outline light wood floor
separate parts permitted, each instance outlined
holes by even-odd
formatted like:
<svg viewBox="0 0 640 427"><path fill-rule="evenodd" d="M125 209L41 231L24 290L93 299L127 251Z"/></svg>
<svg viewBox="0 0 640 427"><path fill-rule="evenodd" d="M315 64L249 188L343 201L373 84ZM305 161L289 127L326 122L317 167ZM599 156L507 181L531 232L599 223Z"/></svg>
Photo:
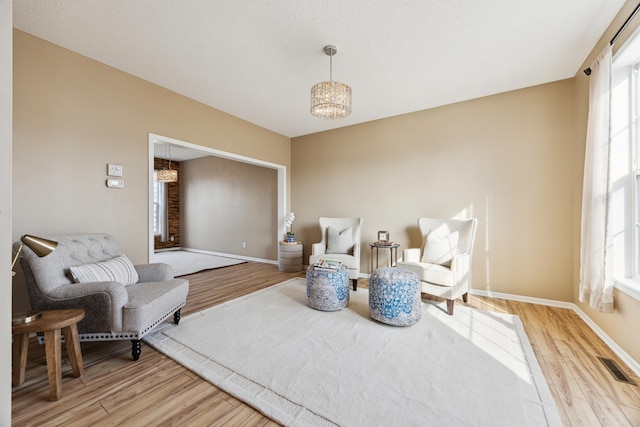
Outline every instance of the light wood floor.
<svg viewBox="0 0 640 427"><path fill-rule="evenodd" d="M63 349L63 387L61 400L49 402L44 348L33 340L30 344L26 380L22 386L12 388L12 426L102 426L106 425L155 426L273 426L277 424L143 343L141 359L135 363L131 359L129 342L82 343L85 373L81 378L72 378L69 361ZM520 315L552 393L565 426L640 426L640 386L625 384L615 380L595 356L614 359L628 377L640 385L640 380L588 327L572 310L474 296L470 296L468 305L476 308ZM187 304L182 311L183 316L294 277L303 277L304 273L281 273L274 265L251 262L187 276L191 286ZM358 287L366 287L369 281L361 279Z"/></svg>

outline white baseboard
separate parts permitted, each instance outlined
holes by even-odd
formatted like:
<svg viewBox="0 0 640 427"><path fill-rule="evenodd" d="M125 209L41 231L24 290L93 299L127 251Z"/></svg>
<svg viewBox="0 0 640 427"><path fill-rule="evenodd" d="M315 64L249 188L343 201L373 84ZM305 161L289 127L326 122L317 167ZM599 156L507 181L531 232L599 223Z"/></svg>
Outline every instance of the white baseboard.
<svg viewBox="0 0 640 427"><path fill-rule="evenodd" d="M573 303L554 300L531 297L505 293L481 290L473 289L469 289L469 294L483 296L492 298L503 299L521 302L544 305L548 306L573 309L576 307Z"/></svg>
<svg viewBox="0 0 640 427"><path fill-rule="evenodd" d="M573 309L590 328L604 341L606 345L610 347L629 367L636 375L640 376L640 364L630 356L621 348L588 316L576 305L574 304Z"/></svg>
<svg viewBox="0 0 640 427"><path fill-rule="evenodd" d="M502 299L543 305L555 307L572 309L605 343L613 352L620 357L635 374L640 376L640 364L636 361L627 353L612 339L588 316L574 303L552 300L524 296L480 290L472 289L469 292L470 294Z"/></svg>

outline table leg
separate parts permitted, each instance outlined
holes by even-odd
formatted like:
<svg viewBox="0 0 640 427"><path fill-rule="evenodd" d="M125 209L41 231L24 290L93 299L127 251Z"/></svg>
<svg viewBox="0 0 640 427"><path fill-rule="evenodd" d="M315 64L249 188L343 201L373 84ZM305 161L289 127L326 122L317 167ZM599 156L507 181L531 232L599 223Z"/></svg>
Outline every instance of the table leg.
<svg viewBox="0 0 640 427"><path fill-rule="evenodd" d="M13 334L13 386L18 386L24 384L25 376L29 338L29 333L24 334Z"/></svg>
<svg viewBox="0 0 640 427"><path fill-rule="evenodd" d="M65 339L67 352L73 369L73 377L79 377L84 373L82 356L77 329L77 323L61 329Z"/></svg>
<svg viewBox="0 0 640 427"><path fill-rule="evenodd" d="M61 363L61 333L60 329L44 331L45 341L45 347L47 368L50 390L50 400L54 401L60 399L62 388Z"/></svg>
<svg viewBox="0 0 640 427"><path fill-rule="evenodd" d="M370 274L374 273L373 272L373 250L374 248L375 247L371 246L370 263Z"/></svg>

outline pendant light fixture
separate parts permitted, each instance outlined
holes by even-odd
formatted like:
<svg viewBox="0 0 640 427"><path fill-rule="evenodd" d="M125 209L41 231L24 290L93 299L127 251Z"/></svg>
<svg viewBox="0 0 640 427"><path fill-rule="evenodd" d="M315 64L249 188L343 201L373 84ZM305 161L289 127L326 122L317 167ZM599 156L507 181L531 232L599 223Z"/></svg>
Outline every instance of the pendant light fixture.
<svg viewBox="0 0 640 427"><path fill-rule="evenodd" d="M168 145L168 152L169 162L168 169L164 168L156 172L156 181L161 182L178 182L178 171L171 168L171 160L170 145Z"/></svg>
<svg viewBox="0 0 640 427"><path fill-rule="evenodd" d="M321 82L313 86L311 90L311 113L314 117L326 119L337 119L347 117L351 112L351 88L343 83L332 81L332 58L337 52L337 48L331 44L324 47L324 53L330 57L330 81Z"/></svg>

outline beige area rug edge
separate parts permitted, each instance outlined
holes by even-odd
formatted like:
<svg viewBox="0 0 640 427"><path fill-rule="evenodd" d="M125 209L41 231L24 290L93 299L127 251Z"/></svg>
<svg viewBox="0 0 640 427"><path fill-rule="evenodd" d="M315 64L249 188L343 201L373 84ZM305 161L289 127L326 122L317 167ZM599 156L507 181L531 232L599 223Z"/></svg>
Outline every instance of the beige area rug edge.
<svg viewBox="0 0 640 427"><path fill-rule="evenodd" d="M162 251L154 253L151 259L151 263L158 262L162 262L170 265L174 272L175 277L193 274L207 270L219 268L245 263L247 261L239 259L183 250L172 250L170 251Z"/></svg>
<svg viewBox="0 0 640 427"><path fill-rule="evenodd" d="M234 368L217 362L200 351L187 347L169 335L176 335L182 339L181 327L186 323L193 322L222 308L231 309L245 298L256 299L278 287L288 286L298 293L304 293L304 279L299 278L290 280L274 286L185 317L179 326L164 324L152 334L144 338L146 342L211 383L252 406L269 417L284 425L305 426L315 426L344 424L344 420L335 420L323 410L312 410L287 398L285 393L279 392L266 381L255 381L239 373ZM531 423L536 420L534 425L540 425L541 418L550 426L562 425L553 399L520 320L517 316L490 313L491 319L498 319L498 323L508 319L519 336L519 342L513 344L508 340L503 340L501 345L508 351L513 351L522 358L526 358L528 369L524 376L531 375L533 382L533 389L524 390L523 418ZM437 307L425 303L422 322L437 322L433 316L442 316L445 321L457 324L463 318L466 307L456 307L462 309L458 319L448 317ZM351 292L353 311L360 311L360 318L364 317L363 307L367 289L360 290L356 293ZM454 418L439 418L437 424L445 426L464 425L488 425L487 422L470 424L466 421ZM395 328L379 324L369 319L367 323L367 327L391 328L395 334L404 333L411 328ZM475 310L476 322L482 322L481 310ZM338 313L321 313L306 307L309 313L320 313L331 316ZM398 419L391 419L384 424L391 425ZM472 339L477 341L474 345L479 345L478 337ZM512 345L518 346L511 349L505 348ZM465 411L465 406L461 405L460 411ZM199 330L206 329L200 325ZM268 383L263 386L260 382ZM352 419L350 425L354 424Z"/></svg>

